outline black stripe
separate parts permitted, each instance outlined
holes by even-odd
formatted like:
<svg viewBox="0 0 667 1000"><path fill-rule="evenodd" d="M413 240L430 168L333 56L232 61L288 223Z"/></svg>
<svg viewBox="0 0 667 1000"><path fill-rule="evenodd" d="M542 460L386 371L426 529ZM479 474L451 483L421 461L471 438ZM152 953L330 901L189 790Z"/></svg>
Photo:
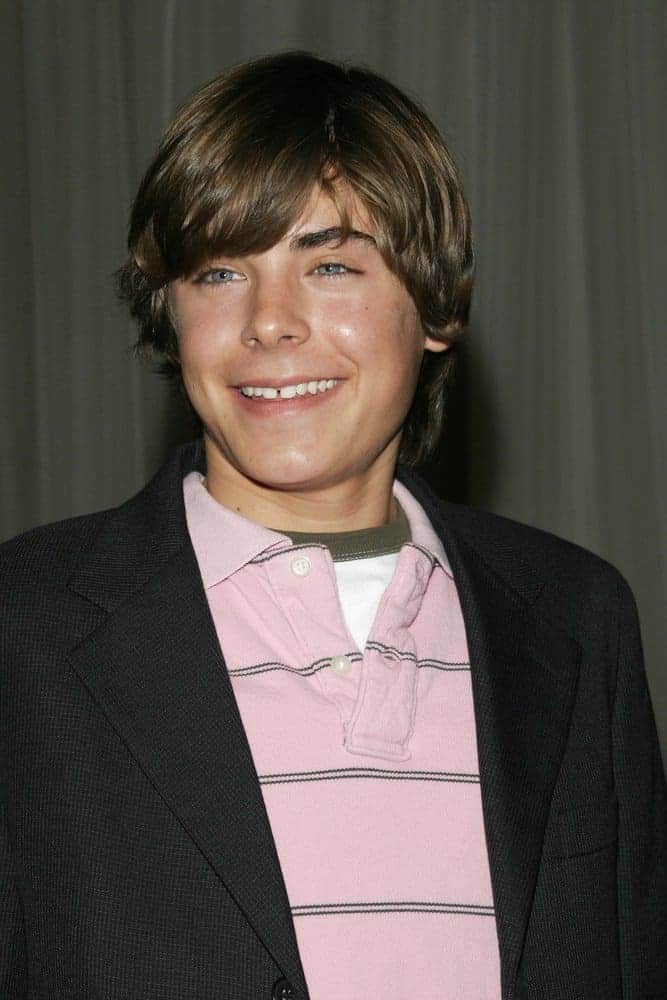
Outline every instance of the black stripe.
<svg viewBox="0 0 667 1000"><path fill-rule="evenodd" d="M411 660L416 661L417 659L416 654L412 652L399 650L398 648L389 646L377 640L367 640L366 645L367 648L380 652L388 658Z"/></svg>
<svg viewBox="0 0 667 1000"><path fill-rule="evenodd" d="M286 554L309 548L318 547L326 550L327 546L320 543L313 542L308 544L291 544L266 554L261 554L250 560L249 564L255 565L270 561L275 558Z"/></svg>
<svg viewBox="0 0 667 1000"><path fill-rule="evenodd" d="M494 906L471 904L462 904L442 902L396 902L337 903L327 904L309 904L291 907L292 916L330 915L354 913L405 912L440 913L486 916L495 916Z"/></svg>
<svg viewBox="0 0 667 1000"><path fill-rule="evenodd" d="M280 670L304 676L310 676L330 665L331 657L324 657L304 667L294 667L280 661L267 661L257 664L243 667L229 668L228 672L230 676L249 676L275 670ZM453 672L470 671L470 662L456 661L442 661L434 659L421 659L417 661L417 669L429 668ZM357 651L345 653L352 663L363 660L363 655ZM414 654L403 654L397 657L393 650L384 654L389 658L415 659ZM369 648L376 648L380 651L391 650L391 647L384 647L379 643L374 641L366 643Z"/></svg>
<svg viewBox="0 0 667 1000"><path fill-rule="evenodd" d="M230 676L246 676L276 670L280 670L300 675L309 676L330 665L332 657L326 657L317 660L304 667L294 667L279 661L267 661L254 665L227 669ZM364 659L359 652L355 651L346 654L350 661L356 662Z"/></svg>
<svg viewBox="0 0 667 1000"><path fill-rule="evenodd" d="M351 767L347 768L293 772L259 775L259 783L265 785L283 783L292 783L304 781L337 780L346 778L396 780L439 781L455 783L468 783L479 784L479 774L469 773L426 771L408 771L374 768L359 768Z"/></svg>
<svg viewBox="0 0 667 1000"><path fill-rule="evenodd" d="M438 560L432 552L422 546L418 543L411 541L409 544L427 556L431 564L432 569L437 563L440 565Z"/></svg>
<svg viewBox="0 0 667 1000"><path fill-rule="evenodd" d="M429 659L423 658L418 660L414 653L400 650L396 647L389 646L377 640L367 640L366 647L382 653L388 658L406 659L417 660L417 666L420 668L426 666L441 669L469 670L470 666L469 661L443 661L435 659Z"/></svg>
<svg viewBox="0 0 667 1000"><path fill-rule="evenodd" d="M470 672L470 663L463 661L441 661L433 659L420 659L417 665L418 669L429 668L453 672Z"/></svg>

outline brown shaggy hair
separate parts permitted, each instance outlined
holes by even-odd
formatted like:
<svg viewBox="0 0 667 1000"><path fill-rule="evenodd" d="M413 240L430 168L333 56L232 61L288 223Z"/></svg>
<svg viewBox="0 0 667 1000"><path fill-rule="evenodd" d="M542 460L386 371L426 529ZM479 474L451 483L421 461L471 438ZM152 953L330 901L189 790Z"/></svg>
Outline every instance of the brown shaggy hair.
<svg viewBox="0 0 667 1000"><path fill-rule="evenodd" d="M167 291L170 281L191 275L208 260L222 254L240 255L264 252L281 239L298 219L315 184L321 186L339 208L343 240L350 225L341 191L352 191L368 213L379 249L389 268L400 278L414 300L427 335L453 344L467 324L474 270L469 211L456 166L441 134L422 109L393 84L365 68L343 66L303 52L285 52L242 64L213 79L186 102L167 129L141 183L132 210L128 240L129 257L117 273L117 288L141 328L136 350L143 356L161 361L160 370L182 383L177 335L170 313ZM416 392L403 429L398 461L413 467L431 455L441 435L446 387L454 360L451 352L425 352Z"/></svg>

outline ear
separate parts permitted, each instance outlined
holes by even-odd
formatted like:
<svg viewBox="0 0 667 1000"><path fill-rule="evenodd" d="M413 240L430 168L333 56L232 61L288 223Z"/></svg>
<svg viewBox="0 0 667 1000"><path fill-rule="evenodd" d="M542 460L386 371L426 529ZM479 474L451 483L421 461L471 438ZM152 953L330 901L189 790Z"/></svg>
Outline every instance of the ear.
<svg viewBox="0 0 667 1000"><path fill-rule="evenodd" d="M426 335L424 342L424 349L435 353L439 353L449 349L453 344L437 340Z"/></svg>

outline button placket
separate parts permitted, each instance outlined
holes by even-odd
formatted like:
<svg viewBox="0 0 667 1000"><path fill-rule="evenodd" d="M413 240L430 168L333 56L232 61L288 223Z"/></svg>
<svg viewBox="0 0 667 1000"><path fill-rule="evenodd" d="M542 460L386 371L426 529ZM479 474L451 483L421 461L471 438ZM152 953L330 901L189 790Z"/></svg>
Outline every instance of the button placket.
<svg viewBox="0 0 667 1000"><path fill-rule="evenodd" d="M361 669L358 696L346 735L345 745L349 752L367 754L393 760L407 760L410 756L408 745L413 730L417 706L417 653L415 639L409 627L417 616L426 590L430 567L425 556L407 545L402 551L393 579L384 594L369 636L381 647L387 646L386 656L380 649L367 648ZM386 720L384 730L378 727L380 718Z"/></svg>
<svg viewBox="0 0 667 1000"><path fill-rule="evenodd" d="M323 585L323 575L335 592L335 599L339 604L334 567L329 550L324 547L314 546L307 551L302 547L284 550L266 564L266 572L270 584L294 635L301 644L303 660L307 664L316 663L318 667L307 681L316 686L324 697L335 705L344 725L349 721L357 696L358 682L358 665L355 671L354 640L349 635L343 615L328 615L323 619L321 604L313 604L314 592ZM329 595L323 597L324 609L328 608Z"/></svg>
<svg viewBox="0 0 667 1000"><path fill-rule="evenodd" d="M323 695L337 707L344 729L348 725L358 694L359 673L360 663L354 656L341 652L330 657L328 665L325 669L316 671L314 678ZM328 638L329 646L352 650L354 646L354 639L349 633L340 602L333 560L327 548L324 553L330 581L334 589L340 614L329 623L337 634L334 643ZM339 619L341 628L335 627Z"/></svg>

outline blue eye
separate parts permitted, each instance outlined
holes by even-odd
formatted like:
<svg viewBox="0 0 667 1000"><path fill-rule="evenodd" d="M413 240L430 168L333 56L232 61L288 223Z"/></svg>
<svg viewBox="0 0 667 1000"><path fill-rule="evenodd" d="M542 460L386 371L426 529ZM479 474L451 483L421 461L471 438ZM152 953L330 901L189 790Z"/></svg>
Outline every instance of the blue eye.
<svg viewBox="0 0 667 1000"><path fill-rule="evenodd" d="M215 268L204 272L197 280L201 283L220 284L229 283L237 273L227 268Z"/></svg>
<svg viewBox="0 0 667 1000"><path fill-rule="evenodd" d="M320 273L327 277L338 277L351 272L351 270L341 263L335 262L325 262L317 267L315 271Z"/></svg>

